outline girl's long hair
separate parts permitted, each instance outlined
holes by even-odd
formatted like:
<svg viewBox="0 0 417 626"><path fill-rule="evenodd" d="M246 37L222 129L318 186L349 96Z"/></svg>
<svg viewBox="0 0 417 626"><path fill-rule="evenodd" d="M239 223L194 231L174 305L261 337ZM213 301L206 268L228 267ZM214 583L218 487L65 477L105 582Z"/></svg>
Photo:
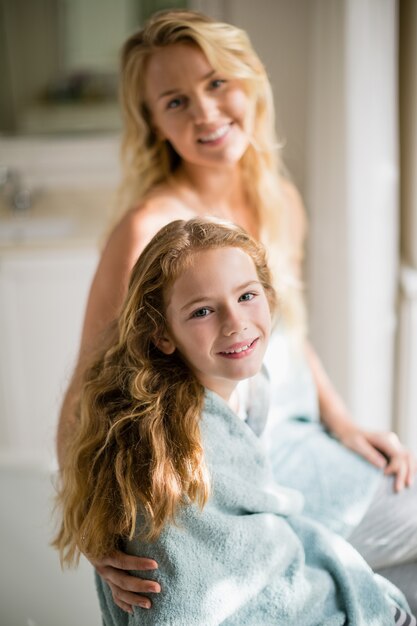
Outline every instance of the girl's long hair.
<svg viewBox="0 0 417 626"><path fill-rule="evenodd" d="M124 122L122 146L122 180L119 191L119 209L124 211L136 205L159 184L169 181L180 163L180 158L169 142L161 139L152 126L151 115L145 100L145 87L147 64L153 53L162 47L178 43L194 44L201 49L214 69L227 77L240 79L250 99L250 116L253 120L250 144L240 162L243 183L249 203L256 216L260 239L267 247L277 289L282 294L283 316L292 327L303 331L305 326L304 309L301 293L301 284L295 278L291 267L288 218L283 210L284 202L280 180L285 173L275 129L275 117L272 90L265 68L253 48L246 32L233 25L215 21L205 15L191 11L178 10L157 12L141 30L133 34L126 42L122 50L120 95Z"/></svg>
<svg viewBox="0 0 417 626"><path fill-rule="evenodd" d="M275 306L275 295L263 247L240 228L218 220L196 218L188 221L178 220L162 228L146 247L133 268L127 295L118 320L110 326L101 349L85 372L79 403L79 417L75 433L71 440L58 486L57 505L61 515L60 528L52 544L60 551L61 562L68 565L77 564L81 551L92 559L113 553L121 539L134 536L138 529L138 502L147 522L139 528L140 535L149 540L157 538L166 522L173 521L180 506L193 502L203 507L209 495L209 476L205 465L199 427L204 397L204 389L177 352L166 356L154 344L166 330L164 295L167 289L193 260L196 251L230 246L240 248L252 258L273 313Z"/></svg>

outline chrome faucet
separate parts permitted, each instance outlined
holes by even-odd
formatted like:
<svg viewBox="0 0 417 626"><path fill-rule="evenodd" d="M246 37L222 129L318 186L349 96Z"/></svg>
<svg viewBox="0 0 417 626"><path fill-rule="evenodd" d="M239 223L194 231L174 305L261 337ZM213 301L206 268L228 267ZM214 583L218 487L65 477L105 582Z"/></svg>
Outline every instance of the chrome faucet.
<svg viewBox="0 0 417 626"><path fill-rule="evenodd" d="M0 188L5 198L8 205L13 212L27 211L32 206L32 194L30 189L25 185L23 183L20 171L18 169L6 166L0 165Z"/></svg>

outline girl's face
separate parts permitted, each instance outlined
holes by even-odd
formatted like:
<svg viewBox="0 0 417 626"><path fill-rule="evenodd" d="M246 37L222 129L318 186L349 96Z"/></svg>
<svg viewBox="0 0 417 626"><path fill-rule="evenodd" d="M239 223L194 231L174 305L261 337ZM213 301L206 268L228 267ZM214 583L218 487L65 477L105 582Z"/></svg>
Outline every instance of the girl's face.
<svg viewBox="0 0 417 626"><path fill-rule="evenodd" d="M271 329L271 315L266 295L260 282L252 259L241 248L227 247L197 252L190 267L185 270L166 293L166 315L169 329L157 345L165 354L171 354L177 349L202 384L217 393L227 401L238 381L253 376L260 370Z"/></svg>
<svg viewBox="0 0 417 626"><path fill-rule="evenodd" d="M162 139L168 140L179 155L189 165L209 166L218 165L236 165L248 147L251 130L249 118L250 103L241 81L234 79L227 79L212 68L203 52L194 44L174 44L157 50L149 60L146 77L146 99L156 131Z"/></svg>

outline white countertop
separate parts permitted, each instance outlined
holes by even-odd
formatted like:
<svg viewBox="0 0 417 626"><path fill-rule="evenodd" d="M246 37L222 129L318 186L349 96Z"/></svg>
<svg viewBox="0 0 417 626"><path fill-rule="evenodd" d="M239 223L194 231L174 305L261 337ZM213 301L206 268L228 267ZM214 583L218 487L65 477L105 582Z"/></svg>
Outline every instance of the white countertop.
<svg viewBox="0 0 417 626"><path fill-rule="evenodd" d="M104 190L77 190L62 190L40 191L35 197L32 207L27 210L13 211L5 205L4 200L0 203L0 252L20 251L34 249L49 249L83 247L96 247L101 244L109 226L114 198L114 193Z"/></svg>

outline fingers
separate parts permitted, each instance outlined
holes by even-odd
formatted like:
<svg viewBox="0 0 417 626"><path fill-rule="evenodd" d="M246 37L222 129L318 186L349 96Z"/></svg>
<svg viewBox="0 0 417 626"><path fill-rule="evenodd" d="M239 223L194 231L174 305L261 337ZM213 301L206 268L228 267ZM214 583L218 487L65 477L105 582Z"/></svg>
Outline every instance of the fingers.
<svg viewBox="0 0 417 626"><path fill-rule="evenodd" d="M111 590L114 602L123 610L129 613L133 613L133 607L135 606L140 607L144 609L150 609L152 605L151 601L148 597L135 594L125 590L112 583L108 583Z"/></svg>
<svg viewBox="0 0 417 626"><path fill-rule="evenodd" d="M381 469L385 468L387 464L386 458L384 456L365 440L361 440L360 447L358 450L359 453L372 464Z"/></svg>
<svg viewBox="0 0 417 626"><path fill-rule="evenodd" d="M133 607L130 605L117 598L117 597L114 592L112 587L110 585L110 588L112 592L113 600L118 607L124 611L130 614L133 614Z"/></svg>
<svg viewBox="0 0 417 626"><path fill-rule="evenodd" d="M394 490L397 492L401 491L404 487L408 487L412 485L416 468L416 462L411 452L404 448L402 450L391 458L389 463L386 468L384 473L388 475L395 475Z"/></svg>
<svg viewBox="0 0 417 626"><path fill-rule="evenodd" d="M159 583L155 581L143 579L123 572L114 568L106 566L107 567L102 567L96 568L100 576L109 584L111 584L127 592L131 592L132 594L151 593L159 593L161 590Z"/></svg>
<svg viewBox="0 0 417 626"><path fill-rule="evenodd" d="M394 489L397 493L404 488L412 485L417 469L417 462L412 453L403 446L397 435L393 432L369 432L356 428L350 430L347 435L342 440L345 445L361 455L371 463L384 470L385 475L394 475Z"/></svg>
<svg viewBox="0 0 417 626"><path fill-rule="evenodd" d="M100 564L123 570L128 570L143 571L154 570L158 568L158 564L152 559L139 557L126 554L120 551L116 551L111 555L100 560Z"/></svg>
<svg viewBox="0 0 417 626"><path fill-rule="evenodd" d="M382 469L386 466L387 462L385 456L378 451L366 438L362 432L356 430L355 434L348 439L344 441L345 445L362 456L372 464Z"/></svg>
<svg viewBox="0 0 417 626"><path fill-rule="evenodd" d="M387 475L391 475L395 476L394 485L394 490L397 492L401 491L404 487L406 483L406 479L408 471L407 467L403 460L397 456L392 458L386 468L384 473Z"/></svg>
<svg viewBox="0 0 417 626"><path fill-rule="evenodd" d="M159 593L161 588L158 582L136 577L129 573L131 571L149 571L157 569L157 564L154 560L145 558L132 556L118 551L109 556L99 560L95 560L91 561L98 573L109 586L111 590L114 601L121 609L131 614L134 606L138 606L142 608L151 608L152 604L149 598L140 594L147 593Z"/></svg>
<svg viewBox="0 0 417 626"><path fill-rule="evenodd" d="M397 435L393 432L364 432L364 436L368 442L385 456L385 458L390 459L400 452L404 449Z"/></svg>
<svg viewBox="0 0 417 626"><path fill-rule="evenodd" d="M415 476L417 472L417 461L415 457L412 453L410 453L411 459L410 465L409 466L409 470L407 478L407 485L410 486L413 484Z"/></svg>

